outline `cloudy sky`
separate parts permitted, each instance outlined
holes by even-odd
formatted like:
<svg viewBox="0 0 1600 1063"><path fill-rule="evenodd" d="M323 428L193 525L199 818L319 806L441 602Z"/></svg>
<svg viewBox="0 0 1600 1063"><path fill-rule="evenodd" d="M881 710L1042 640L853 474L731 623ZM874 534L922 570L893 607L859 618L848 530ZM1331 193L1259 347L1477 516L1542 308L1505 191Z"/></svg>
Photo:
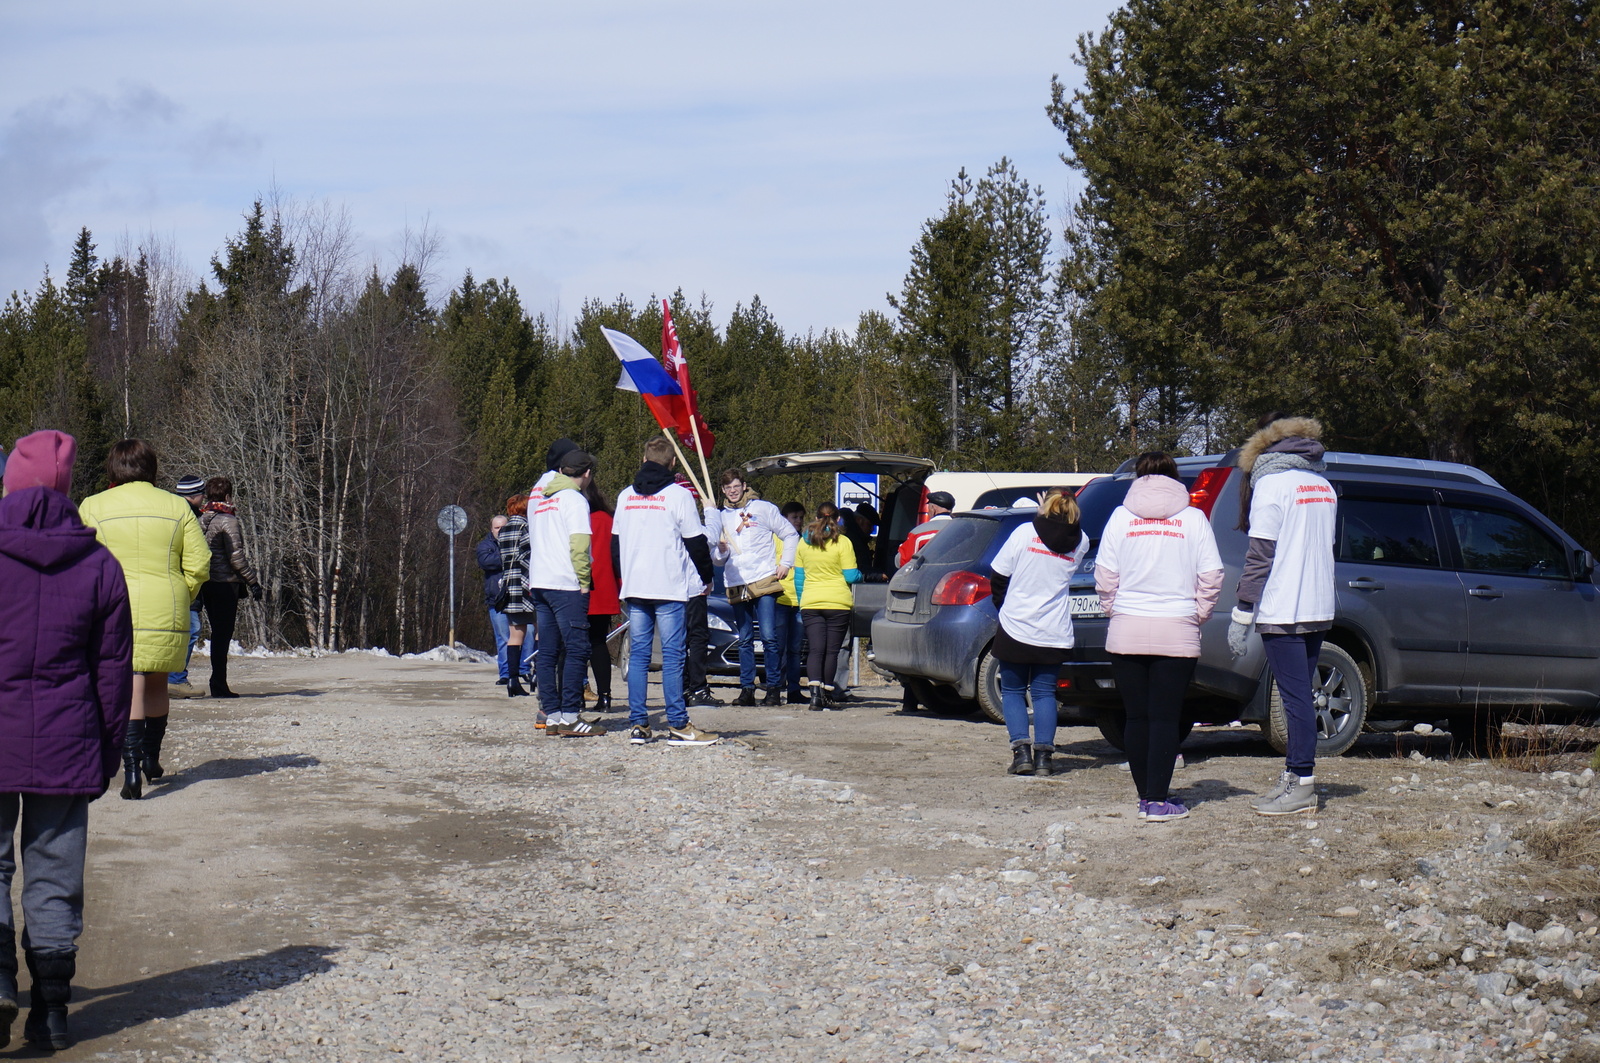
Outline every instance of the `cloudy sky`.
<svg viewBox="0 0 1600 1063"><path fill-rule="evenodd" d="M0 294L35 288L46 266L62 277L76 230L87 224L103 253L155 233L199 274L255 198L270 194L346 208L366 259L391 269L406 231L429 227L440 240L433 273L438 297L470 267L478 277L508 276L529 308L568 320L585 298L625 295L637 301L678 288L710 296L722 321L735 304L758 294L788 331L849 325L899 287L921 223L940 209L947 184L961 167L978 174L1006 154L1060 211L1075 185L1058 156L1064 143L1044 114L1053 73L1076 85L1075 39L1104 27L1111 0L997 0L985 5L934 0L822 0L798 7L717 0L636 0L276 1L75 0L0 5Z"/></svg>

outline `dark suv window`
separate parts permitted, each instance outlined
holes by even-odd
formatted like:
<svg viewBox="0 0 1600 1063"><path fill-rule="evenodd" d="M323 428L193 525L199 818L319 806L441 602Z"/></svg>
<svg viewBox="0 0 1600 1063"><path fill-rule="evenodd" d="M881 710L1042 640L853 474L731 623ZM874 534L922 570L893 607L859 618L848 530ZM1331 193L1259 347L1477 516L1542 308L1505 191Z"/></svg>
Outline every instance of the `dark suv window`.
<svg viewBox="0 0 1600 1063"><path fill-rule="evenodd" d="M1340 524L1337 556L1340 560L1364 563L1440 567L1440 554L1428 505L1395 501L1346 498L1339 505Z"/></svg>
<svg viewBox="0 0 1600 1063"><path fill-rule="evenodd" d="M1530 522L1516 515L1502 511L1455 506L1446 509L1460 548L1463 571L1566 580L1570 577L1564 551L1559 544Z"/></svg>

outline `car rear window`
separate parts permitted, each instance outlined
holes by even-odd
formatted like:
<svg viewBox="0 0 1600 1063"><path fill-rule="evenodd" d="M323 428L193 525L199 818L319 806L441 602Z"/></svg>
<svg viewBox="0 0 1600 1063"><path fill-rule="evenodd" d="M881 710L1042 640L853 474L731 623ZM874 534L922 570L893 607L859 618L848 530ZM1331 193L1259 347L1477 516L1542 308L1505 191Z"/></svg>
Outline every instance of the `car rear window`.
<svg viewBox="0 0 1600 1063"><path fill-rule="evenodd" d="M955 561L962 562L980 560L1000 529L1000 521L986 518L957 516L951 519L948 526L941 530L921 551L926 563L932 564Z"/></svg>
<svg viewBox="0 0 1600 1063"><path fill-rule="evenodd" d="M1031 505L1050 488L1046 487L1029 486L1025 487L995 488L981 493L972 505L971 509L1000 508L1013 508L1021 500L1026 500L1025 505ZM1062 485L1062 489L1070 492L1075 489L1068 485Z"/></svg>
<svg viewBox="0 0 1600 1063"><path fill-rule="evenodd" d="M1085 537L1098 541L1111 514L1123 501L1134 480L1132 476L1102 478L1092 481L1081 490L1077 497L1081 513L1080 526ZM1185 486L1192 490L1200 470L1195 470L1193 475L1182 475L1181 479Z"/></svg>

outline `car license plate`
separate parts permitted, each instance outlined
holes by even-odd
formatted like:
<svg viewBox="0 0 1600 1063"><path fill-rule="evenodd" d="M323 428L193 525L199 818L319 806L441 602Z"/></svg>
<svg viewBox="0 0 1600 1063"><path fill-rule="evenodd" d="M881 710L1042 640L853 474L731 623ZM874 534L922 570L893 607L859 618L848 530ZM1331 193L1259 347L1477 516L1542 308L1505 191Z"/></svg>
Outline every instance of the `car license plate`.
<svg viewBox="0 0 1600 1063"><path fill-rule="evenodd" d="M1097 594L1081 594L1072 596L1070 600L1070 610L1072 617L1097 618L1106 616L1101 607L1100 599Z"/></svg>

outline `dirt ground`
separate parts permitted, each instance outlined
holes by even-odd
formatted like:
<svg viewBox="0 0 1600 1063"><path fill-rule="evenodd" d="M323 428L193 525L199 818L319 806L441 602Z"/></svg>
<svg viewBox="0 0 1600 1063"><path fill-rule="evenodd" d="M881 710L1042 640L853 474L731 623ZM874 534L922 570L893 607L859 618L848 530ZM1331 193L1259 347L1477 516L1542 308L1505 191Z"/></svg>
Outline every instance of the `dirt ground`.
<svg viewBox="0 0 1600 1063"><path fill-rule="evenodd" d="M527 740L528 702L505 699L488 666L410 661L349 654L330 658L242 660L235 663L236 701L191 700L175 703L166 763L172 774L139 802L118 800L115 789L92 807L87 917L72 1021L79 1044L59 1059L113 1058L174 1043L169 1020L196 1008L217 1006L327 966L331 952L359 936L403 933L408 920L448 916L415 887L436 865L540 855L539 838L550 827L453 807L420 772L392 767L386 743ZM888 844L865 824L810 857L824 873L848 876L885 865L930 879L986 863L982 839L1041 839L1053 823L1065 849L1080 854L1075 888L1088 895L1207 913L1231 925L1377 936L1379 915L1334 917L1335 909L1360 903L1363 877L1405 879L1434 854L1471 851L1493 822L1516 834L1526 826L1527 803L1498 793L1541 785L1541 778L1502 762L1450 760L1444 737L1372 735L1350 755L1318 766L1325 806L1314 821L1251 816L1247 800L1267 787L1282 763L1253 729L1200 729L1186 743L1175 791L1196 806L1190 820L1154 827L1136 821L1133 785L1114 750L1092 728L1063 729L1055 777L1008 777L1005 731L978 718L901 713L897 688L867 685L845 712L813 714L801 707L697 710L696 720L797 774L859 786L886 808L926 823L925 845ZM614 734L601 740L612 760L631 748ZM493 725L462 736L461 721ZM1506 911L1524 903L1508 886ZM30 1056L15 1043L5 1058Z"/></svg>

